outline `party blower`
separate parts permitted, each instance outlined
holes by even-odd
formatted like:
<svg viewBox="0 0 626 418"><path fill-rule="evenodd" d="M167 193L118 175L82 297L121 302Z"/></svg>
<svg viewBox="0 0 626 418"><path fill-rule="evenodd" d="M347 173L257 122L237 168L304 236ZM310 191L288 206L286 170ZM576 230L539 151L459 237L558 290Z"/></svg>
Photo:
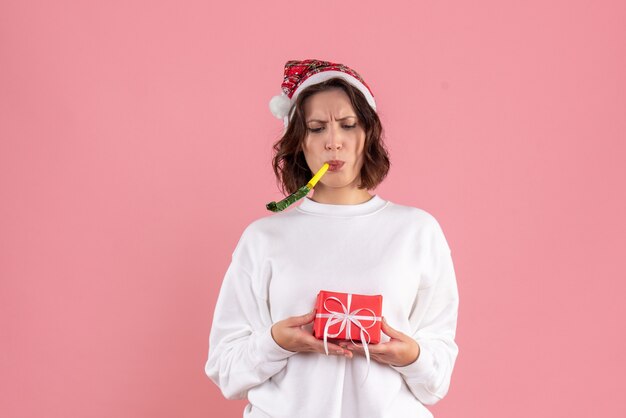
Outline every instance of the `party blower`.
<svg viewBox="0 0 626 418"><path fill-rule="evenodd" d="M282 200L278 202L273 201L267 204L266 203L266 208L271 211L276 212L282 211L288 207L295 202L307 195L314 187L321 177L325 174L329 167L329 163L325 163L305 186L303 186L293 193Z"/></svg>

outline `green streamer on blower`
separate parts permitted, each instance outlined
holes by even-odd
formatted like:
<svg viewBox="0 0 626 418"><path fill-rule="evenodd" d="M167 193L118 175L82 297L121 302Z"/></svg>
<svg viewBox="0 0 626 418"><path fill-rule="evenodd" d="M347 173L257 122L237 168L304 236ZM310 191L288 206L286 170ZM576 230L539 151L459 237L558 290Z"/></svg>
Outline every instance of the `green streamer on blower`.
<svg viewBox="0 0 626 418"><path fill-rule="evenodd" d="M319 180L325 173L329 167L329 163L324 163L324 164L308 183L300 188L295 192L278 202L273 201L265 205L267 209L273 212L277 212L281 211L285 209L295 202L299 200L308 194L310 190L312 190Z"/></svg>

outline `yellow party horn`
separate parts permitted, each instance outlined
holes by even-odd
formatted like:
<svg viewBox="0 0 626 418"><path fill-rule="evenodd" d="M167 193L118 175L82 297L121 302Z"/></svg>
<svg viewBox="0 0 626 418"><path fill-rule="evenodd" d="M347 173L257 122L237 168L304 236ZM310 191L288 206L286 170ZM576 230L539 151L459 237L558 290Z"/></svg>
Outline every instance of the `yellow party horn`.
<svg viewBox="0 0 626 418"><path fill-rule="evenodd" d="M329 167L329 163L325 163L312 178L308 183L300 188L295 192L278 202L273 201L267 204L266 203L266 208L271 211L276 212L282 211L288 207L295 202L307 195L310 190L314 188L314 187L323 175L325 174Z"/></svg>

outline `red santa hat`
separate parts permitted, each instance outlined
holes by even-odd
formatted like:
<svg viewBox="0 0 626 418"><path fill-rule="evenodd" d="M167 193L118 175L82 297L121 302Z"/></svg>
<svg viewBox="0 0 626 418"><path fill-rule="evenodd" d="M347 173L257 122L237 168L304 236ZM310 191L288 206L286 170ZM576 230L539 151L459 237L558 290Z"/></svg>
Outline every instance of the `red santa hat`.
<svg viewBox="0 0 626 418"><path fill-rule="evenodd" d="M363 93L371 107L376 111L376 106L374 97L369 87L357 72L343 64L335 63L313 59L308 59L304 60L291 60L286 63L284 69L284 78L281 86L282 94L272 97L269 103L270 110L275 117L283 120L286 131L289 121L289 112L292 106L295 102L300 92L308 86L322 82L331 78L337 77L342 78L357 88Z"/></svg>

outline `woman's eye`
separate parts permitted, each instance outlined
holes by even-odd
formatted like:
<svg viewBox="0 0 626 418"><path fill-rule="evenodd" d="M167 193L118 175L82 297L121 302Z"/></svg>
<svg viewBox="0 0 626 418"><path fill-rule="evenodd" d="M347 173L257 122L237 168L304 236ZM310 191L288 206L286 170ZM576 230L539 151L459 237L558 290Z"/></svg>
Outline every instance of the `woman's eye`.
<svg viewBox="0 0 626 418"><path fill-rule="evenodd" d="M324 128L322 127L318 127L320 128L309 128L309 131L316 133L317 133L321 132ZM347 129L352 129L356 127L358 125L356 124L352 125L344 125L343 127Z"/></svg>

